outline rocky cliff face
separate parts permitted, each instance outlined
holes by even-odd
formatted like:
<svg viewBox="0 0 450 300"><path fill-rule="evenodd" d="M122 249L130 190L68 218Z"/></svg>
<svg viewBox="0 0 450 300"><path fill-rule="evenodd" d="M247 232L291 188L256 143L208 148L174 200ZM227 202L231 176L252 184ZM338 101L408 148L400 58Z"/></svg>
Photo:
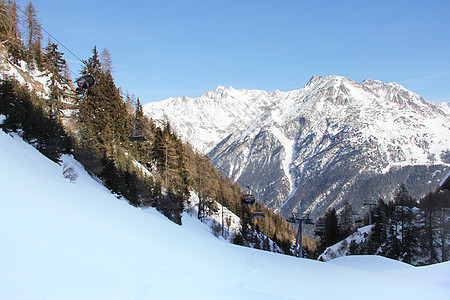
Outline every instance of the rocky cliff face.
<svg viewBox="0 0 450 300"><path fill-rule="evenodd" d="M368 79L360 83L338 76L314 76L304 88L288 92L275 91L271 92L218 87L216 91L208 92L198 98L171 98L158 103L150 103L144 106L145 112L156 120L168 119L182 139L209 156L218 170L236 180L243 186L250 186L256 196L274 208L279 208L286 216L297 209L301 200L312 216L321 216L330 205L338 207L347 199L356 209L360 209L363 202L374 200L380 197L389 200L394 189L401 183L405 183L413 196L419 197L437 185L450 166L450 116L443 106L431 103L395 83L385 83Z"/></svg>

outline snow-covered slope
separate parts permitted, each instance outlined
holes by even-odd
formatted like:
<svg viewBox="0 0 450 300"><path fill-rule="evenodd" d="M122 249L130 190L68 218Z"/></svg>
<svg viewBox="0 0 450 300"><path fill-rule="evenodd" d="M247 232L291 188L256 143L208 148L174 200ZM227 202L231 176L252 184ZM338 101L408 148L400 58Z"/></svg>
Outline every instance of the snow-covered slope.
<svg viewBox="0 0 450 300"><path fill-rule="evenodd" d="M399 183L406 183L413 196L418 196L436 186L450 164L450 114L441 106L424 100L418 95L397 84L367 79L361 83L339 76L314 76L304 88L287 92L276 91L272 92L218 87L216 91L206 93L198 98L171 98L158 103L147 103L144 108L147 114L157 120L168 119L180 137L204 153L208 153L218 170L245 185L251 186L257 195L273 208L280 208L287 215L296 210L302 198L307 208L315 216L321 215L331 205L338 206L346 200L353 203L356 198L361 199L363 189L372 194L371 198L388 197ZM358 208L363 203L355 203Z"/></svg>
<svg viewBox="0 0 450 300"><path fill-rule="evenodd" d="M41 72L33 68L31 70L24 61L17 61L13 64L8 58L7 52L0 45L0 79L6 79L8 78L17 80L20 83L27 86L30 90L34 90L38 94L44 98L48 96L49 92L48 88L47 83L50 79L50 76L46 76Z"/></svg>
<svg viewBox="0 0 450 300"><path fill-rule="evenodd" d="M50 92L49 85L51 81L51 75L40 71L35 67L30 67L25 61L17 60L8 57L7 51L0 45L0 80L12 79L16 80L21 84L27 87L30 91L33 91L42 98L47 99ZM61 100L62 104L61 117L64 124L68 127L72 126L71 123L73 122L72 117L76 115L77 110L74 107L75 96L73 91L74 87L72 82L69 82L63 86L59 86L66 91Z"/></svg>
<svg viewBox="0 0 450 300"><path fill-rule="evenodd" d="M320 255L318 259L327 262L337 258L351 255L350 250L350 244L354 243L358 245L366 241L374 225L369 225L358 229L352 234L343 240L327 248L326 249L323 254Z"/></svg>
<svg viewBox="0 0 450 300"><path fill-rule="evenodd" d="M327 263L307 260L231 245L212 236L208 227L185 214L181 228L152 209L142 210L128 205L126 201L117 199L102 185L90 177L76 161L69 157L63 158L66 165L73 167L78 176L74 183L63 177L63 167L50 161L15 135L11 136L0 131L0 270L0 298L5 299L296 299L300 297L310 299L355 299L363 295L367 299L391 298L400 299L447 299L450 292L450 263L417 268L381 257L358 257Z"/></svg>

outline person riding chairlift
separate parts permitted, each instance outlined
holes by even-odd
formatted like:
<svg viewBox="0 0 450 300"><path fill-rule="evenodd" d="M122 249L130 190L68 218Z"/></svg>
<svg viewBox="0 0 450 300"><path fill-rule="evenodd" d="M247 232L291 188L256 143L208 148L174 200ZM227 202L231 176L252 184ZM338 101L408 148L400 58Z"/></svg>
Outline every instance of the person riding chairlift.
<svg viewBox="0 0 450 300"><path fill-rule="evenodd" d="M93 76L89 74L85 74L77 80L76 81L77 85L78 83L78 88L77 86L76 91L78 93L82 93L86 90L93 86L95 84L95 80Z"/></svg>
<svg viewBox="0 0 450 300"><path fill-rule="evenodd" d="M80 82L79 81L78 86L76 90L78 92L82 92L82 91L87 89L88 87L87 83L85 80L84 82Z"/></svg>

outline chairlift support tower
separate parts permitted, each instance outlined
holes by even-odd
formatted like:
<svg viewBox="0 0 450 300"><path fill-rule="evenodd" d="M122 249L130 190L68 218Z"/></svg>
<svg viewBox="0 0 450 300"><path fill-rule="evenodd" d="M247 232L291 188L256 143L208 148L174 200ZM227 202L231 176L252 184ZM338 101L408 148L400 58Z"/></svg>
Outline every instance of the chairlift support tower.
<svg viewBox="0 0 450 300"><path fill-rule="evenodd" d="M302 208L302 203L297 213L292 213L292 214L291 218L287 219L287 221L294 224L297 223L299 224L296 240L295 250L297 258L298 257L303 258L302 237L302 231L303 223L310 225L314 225L313 221L312 220L308 214L303 215Z"/></svg>
<svg viewBox="0 0 450 300"><path fill-rule="evenodd" d="M369 206L369 225L372 225L372 206L377 206L377 204L372 202L364 202L366 203L362 203L364 204L362 205Z"/></svg>

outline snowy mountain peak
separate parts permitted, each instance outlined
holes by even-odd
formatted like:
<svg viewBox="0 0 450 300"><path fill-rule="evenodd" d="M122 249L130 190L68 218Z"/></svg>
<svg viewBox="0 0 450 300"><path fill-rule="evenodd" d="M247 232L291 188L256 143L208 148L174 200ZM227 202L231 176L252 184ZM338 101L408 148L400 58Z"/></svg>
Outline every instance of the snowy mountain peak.
<svg viewBox="0 0 450 300"><path fill-rule="evenodd" d="M372 185L379 197L390 196L398 181L420 180L414 183L418 195L422 191L416 188L422 184L424 189L438 183L440 174L450 165L450 116L443 106L428 102L397 83L384 83L378 80L367 79L360 83L341 76L320 76L316 75L301 89L286 92L237 89L220 86L214 91L207 92L198 98L177 103L176 98L167 102L149 103L144 106L144 111L156 121L166 114L180 137L199 151L210 156L213 162L224 174L249 186L268 204L275 208L281 207L287 215L296 210L300 199L305 199L305 205L309 212L322 213L329 205L337 206L345 200L359 199L364 183L375 181ZM382 176L393 177L392 172L400 172L391 183L380 186ZM418 166L422 166L424 174L416 175Z"/></svg>
<svg viewBox="0 0 450 300"><path fill-rule="evenodd" d="M383 84L383 82L379 80L374 80L370 78L366 78L366 79L362 81L362 84L366 85L377 84Z"/></svg>
<svg viewBox="0 0 450 300"><path fill-rule="evenodd" d="M235 89L231 86L226 87L221 85L218 85L215 91L217 92L228 91L235 91Z"/></svg>
<svg viewBox="0 0 450 300"><path fill-rule="evenodd" d="M339 86L343 84L353 85L358 83L352 80L345 77L336 75L324 76L314 75L307 84L305 88L327 88Z"/></svg>
<svg viewBox="0 0 450 300"><path fill-rule="evenodd" d="M227 87L220 85L218 85L214 91L208 91L198 98L196 99L201 99L206 100L204 99L213 100L220 100L226 98L234 98L239 97L242 91L234 89L232 86Z"/></svg>

